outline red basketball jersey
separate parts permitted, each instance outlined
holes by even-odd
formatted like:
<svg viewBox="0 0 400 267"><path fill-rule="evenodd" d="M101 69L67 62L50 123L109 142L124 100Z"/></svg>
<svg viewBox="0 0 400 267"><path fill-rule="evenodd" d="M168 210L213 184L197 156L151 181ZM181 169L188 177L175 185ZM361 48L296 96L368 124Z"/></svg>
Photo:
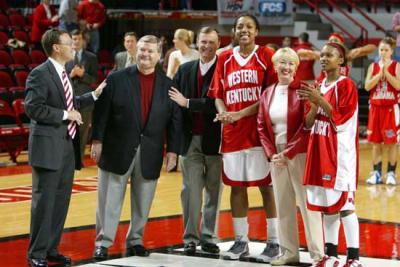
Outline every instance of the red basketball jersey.
<svg viewBox="0 0 400 267"><path fill-rule="evenodd" d="M248 57L244 58L239 54L239 47L236 47L222 53L218 58L217 66L208 92L208 96L214 98L218 98L223 100L228 112L233 112L241 110L258 102L262 92L265 87L270 84L276 82L276 77L271 60L273 52L270 48L256 46L252 53ZM221 150L224 153L237 151L257 146L261 146L257 131L257 114L243 118L233 123L225 125L223 127Z"/></svg>
<svg viewBox="0 0 400 267"><path fill-rule="evenodd" d="M371 89L370 94L370 104L378 106L392 106L398 102L398 93L396 89L388 82L386 78L383 78L377 83L375 87ZM391 75L396 76L396 70L397 62L393 60L388 67L388 71ZM377 62L373 62L373 68L372 77L378 74L381 68Z"/></svg>
<svg viewBox="0 0 400 267"><path fill-rule="evenodd" d="M357 182L358 172L358 100L357 89L353 81L347 77L341 76L336 82L326 85L326 79L322 80L321 91L326 101L328 101L332 107L332 115L330 119L323 109L319 106L314 124L312 127L308 148L304 179L305 185L321 186L327 188L333 188L340 191L355 191Z"/></svg>

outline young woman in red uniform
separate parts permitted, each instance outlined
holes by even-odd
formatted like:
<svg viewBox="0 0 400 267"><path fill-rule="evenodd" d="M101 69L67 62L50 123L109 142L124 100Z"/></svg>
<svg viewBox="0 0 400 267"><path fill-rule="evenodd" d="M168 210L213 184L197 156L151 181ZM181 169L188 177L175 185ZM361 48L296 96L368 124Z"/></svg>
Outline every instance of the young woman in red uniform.
<svg viewBox="0 0 400 267"><path fill-rule="evenodd" d="M347 261L344 267L361 267L359 260L359 228L358 219L355 213L354 197L357 185L358 171L358 100L357 89L353 81L345 76L339 74L340 67L346 64L345 48L336 43L326 43L321 52L321 68L326 72L326 76L321 83L319 90L313 85L305 84L298 91L299 97L309 99L310 108L306 115L305 126L311 129L304 176L304 183L307 189L307 207L312 210L323 212L326 255L314 267L340 266L337 250L340 222L342 222L346 238L347 252Z"/></svg>
<svg viewBox="0 0 400 267"><path fill-rule="evenodd" d="M261 92L267 85L276 81L276 75L271 60L273 51L268 48L256 45L255 39L260 28L257 19L250 15L242 15L235 20L234 27L234 33L239 45L220 54L208 94L211 98L215 98L216 106L218 112L216 119L223 123L221 150L223 157L223 169L222 174L223 182L231 187L231 194L230 198L235 236L235 241L232 247L222 255L224 259L236 260L249 254L248 243L248 223L247 218L248 204L247 186L258 186L262 195L264 206L267 215L268 237L266 248L258 260L268 262L279 254L279 248L277 234L277 223L273 189L269 186L271 182L269 165L260 142L257 130L257 114Z"/></svg>
<svg viewBox="0 0 400 267"><path fill-rule="evenodd" d="M396 44L394 38L386 37L380 41L379 48L379 61L373 63L369 66L365 82L365 89L370 92L369 104L370 104L368 119L368 126L367 133L368 141L372 143L372 149L373 171L371 175L367 180L367 184L377 184L382 183L382 152L384 147L387 147L389 160L387 169L386 180L386 184L391 185L396 185L396 179L395 173L397 157L397 133L399 122L398 91L400 88L400 75L399 64L395 61L391 59Z"/></svg>

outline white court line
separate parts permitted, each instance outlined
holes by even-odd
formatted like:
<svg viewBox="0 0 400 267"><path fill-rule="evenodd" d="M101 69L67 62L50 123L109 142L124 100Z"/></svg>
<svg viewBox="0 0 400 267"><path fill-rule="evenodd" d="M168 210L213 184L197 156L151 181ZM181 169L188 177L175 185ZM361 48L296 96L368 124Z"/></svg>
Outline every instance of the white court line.
<svg viewBox="0 0 400 267"><path fill-rule="evenodd" d="M271 266L268 264L240 261L229 261L218 259L170 254L156 253L151 253L149 257L130 257L110 260L97 263L87 264L81 266L88 267L122 266L127 267L131 266L135 267L201 267L205 266L210 267L235 267L258 266ZM369 258L361 257L361 261L364 267L400 267L400 261L374 258ZM253 257L261 253L265 247L265 243L255 242L249 243L250 253ZM311 263L312 261L308 253L306 252L300 252L300 259L302 263ZM222 251L227 251L233 242L227 242L219 243L218 245ZM345 256L340 256L341 264L345 264ZM183 251L183 249L181 248L175 251Z"/></svg>

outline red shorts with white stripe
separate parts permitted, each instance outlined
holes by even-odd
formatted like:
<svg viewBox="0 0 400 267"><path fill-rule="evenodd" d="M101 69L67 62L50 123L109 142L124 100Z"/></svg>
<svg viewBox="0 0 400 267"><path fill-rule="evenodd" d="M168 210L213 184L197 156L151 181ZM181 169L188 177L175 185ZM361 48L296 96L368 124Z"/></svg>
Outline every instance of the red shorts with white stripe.
<svg viewBox="0 0 400 267"><path fill-rule="evenodd" d="M339 191L334 189L321 187L317 186L306 186L307 200L307 208L310 210L328 213L336 213L341 211L350 210L355 210L355 206L354 202L355 198L355 193L352 191Z"/></svg>
<svg viewBox="0 0 400 267"><path fill-rule="evenodd" d="M397 141L397 134L399 122L399 109L398 104L391 106L380 106L370 105L369 113L368 117L367 138L369 142L381 144L395 144Z"/></svg>

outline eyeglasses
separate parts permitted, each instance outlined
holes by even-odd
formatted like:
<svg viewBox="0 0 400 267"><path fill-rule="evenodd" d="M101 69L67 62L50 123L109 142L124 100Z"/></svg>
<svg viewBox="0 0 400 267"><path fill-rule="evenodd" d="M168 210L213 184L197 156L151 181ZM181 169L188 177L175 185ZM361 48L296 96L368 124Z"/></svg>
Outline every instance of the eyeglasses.
<svg viewBox="0 0 400 267"><path fill-rule="evenodd" d="M59 45L72 46L72 42L70 43L56 43Z"/></svg>

